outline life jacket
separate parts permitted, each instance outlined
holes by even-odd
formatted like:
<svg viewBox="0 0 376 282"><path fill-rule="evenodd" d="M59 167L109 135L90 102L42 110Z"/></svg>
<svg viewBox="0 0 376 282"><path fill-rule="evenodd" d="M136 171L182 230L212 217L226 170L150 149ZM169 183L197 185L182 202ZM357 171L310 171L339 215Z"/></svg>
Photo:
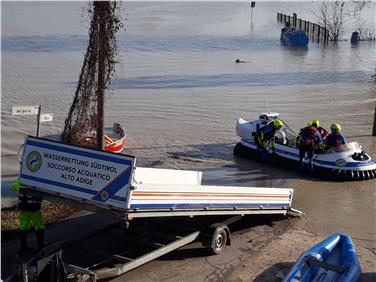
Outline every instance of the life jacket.
<svg viewBox="0 0 376 282"><path fill-rule="evenodd" d="M18 194L18 206L19 210L24 211L32 212L39 211L41 208L42 199L39 199L22 193L22 189Z"/></svg>
<svg viewBox="0 0 376 282"><path fill-rule="evenodd" d="M340 147L342 142L342 138L341 135L337 134L330 134L329 137L331 137L327 139L327 143L326 144L328 148L336 148Z"/></svg>
<svg viewBox="0 0 376 282"><path fill-rule="evenodd" d="M305 146L313 146L317 138L316 136L317 128L316 128L312 126L307 126L309 127L302 128L300 133L301 137L300 141L300 145Z"/></svg>
<svg viewBox="0 0 376 282"><path fill-rule="evenodd" d="M319 127L317 128L319 132L320 133L323 140L324 140L328 137L329 133L327 130L322 127Z"/></svg>

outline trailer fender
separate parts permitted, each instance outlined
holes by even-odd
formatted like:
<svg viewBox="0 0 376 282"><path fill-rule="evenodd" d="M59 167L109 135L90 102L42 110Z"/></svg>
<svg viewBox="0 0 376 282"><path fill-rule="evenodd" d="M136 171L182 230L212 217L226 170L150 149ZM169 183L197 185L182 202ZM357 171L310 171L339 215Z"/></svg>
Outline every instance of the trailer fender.
<svg viewBox="0 0 376 282"><path fill-rule="evenodd" d="M211 225L210 225L206 231L201 233L201 241L202 243L207 249L211 254L218 254L223 250L226 245L231 245L230 232L226 224L216 223Z"/></svg>

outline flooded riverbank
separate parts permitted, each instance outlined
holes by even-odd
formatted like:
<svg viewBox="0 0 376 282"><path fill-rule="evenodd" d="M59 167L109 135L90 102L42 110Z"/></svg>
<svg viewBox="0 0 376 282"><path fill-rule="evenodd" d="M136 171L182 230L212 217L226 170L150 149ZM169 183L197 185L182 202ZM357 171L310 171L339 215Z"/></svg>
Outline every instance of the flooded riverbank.
<svg viewBox="0 0 376 282"><path fill-rule="evenodd" d="M127 32L123 32L119 38L121 60L113 81L114 92L107 97L106 123L121 122L128 130L128 153L136 155L139 165L185 169L200 169L204 171L204 183L229 185L291 187L295 188L294 207L307 212L303 227L324 237L336 231L348 233L366 245L375 248L376 238L375 181L337 183L310 179L298 174L234 157L232 150L238 139L235 133L236 118L256 119L261 111L267 111L265 100L269 102L272 111L280 112L282 118L296 131L313 118L318 118L327 129L335 121L342 125L344 135L352 141L359 141L370 155L376 157L376 138L371 136L374 106L376 96L374 72L376 61L374 42L363 42L354 48L347 42L326 46L310 42L308 49L300 50L281 47L279 41L280 27L276 20L276 12L287 5L282 3L258 3L254 15L254 22L250 26L249 7L243 3L130 3L125 7ZM73 97L87 42L86 30L80 23L80 3L65 3L64 9L70 11L65 18L57 17L49 29L29 14L33 3L5 3L3 7L2 66L2 176L14 175L18 172L17 152L25 136L36 134L36 117L11 117L10 110L12 105L42 104L43 112L54 112L54 122L42 125L41 135L58 133L62 128ZM62 3L38 3L40 10L52 15L59 13ZM21 17L31 25L26 28L15 21ZM242 64L235 64L236 57L250 62ZM300 13L308 12L301 3Z"/></svg>

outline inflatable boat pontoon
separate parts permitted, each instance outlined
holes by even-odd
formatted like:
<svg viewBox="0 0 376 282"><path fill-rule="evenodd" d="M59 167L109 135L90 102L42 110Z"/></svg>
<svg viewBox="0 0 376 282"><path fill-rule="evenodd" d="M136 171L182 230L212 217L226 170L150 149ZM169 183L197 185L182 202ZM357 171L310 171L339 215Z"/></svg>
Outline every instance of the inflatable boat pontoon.
<svg viewBox="0 0 376 282"><path fill-rule="evenodd" d="M284 282L293 282L297 281L306 282L349 282L358 281L361 274L361 270L359 262L353 242L350 236L340 233L336 233L311 248L302 254L283 281Z"/></svg>
<svg viewBox="0 0 376 282"><path fill-rule="evenodd" d="M315 152L313 159L314 168L311 174L317 177L342 181L350 180L366 180L376 178L376 162L366 153L362 149L360 145L356 142L351 142L343 145L337 149L330 149L323 152ZM241 141L234 147L234 154L244 157L258 160L260 154L254 139L257 129L262 127L273 121L279 114L277 113L262 113L258 120L248 122L241 118L238 119L236 126L237 135L241 137ZM268 161L272 164L290 168L296 170L300 170L299 161L299 149L297 148L296 141L297 134L284 122L284 127L276 132L276 141L274 153L268 154ZM304 158L305 170L309 171L308 166L309 159Z"/></svg>

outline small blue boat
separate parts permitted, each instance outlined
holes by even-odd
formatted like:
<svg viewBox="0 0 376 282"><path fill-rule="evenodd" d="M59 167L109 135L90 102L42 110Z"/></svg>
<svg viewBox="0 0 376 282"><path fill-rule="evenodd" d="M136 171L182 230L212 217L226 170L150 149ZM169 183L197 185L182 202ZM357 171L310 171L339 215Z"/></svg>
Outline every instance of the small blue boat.
<svg viewBox="0 0 376 282"><path fill-rule="evenodd" d="M305 32L301 30L297 30L291 27L286 27L281 30L281 36L280 38L282 45L286 46L303 47L307 47L309 40L308 36Z"/></svg>
<svg viewBox="0 0 376 282"><path fill-rule="evenodd" d="M286 282L294 282L298 281L305 282L311 281L320 282L330 282L334 281L339 282L353 282L358 280L361 273L361 269L351 237L341 233L337 233L327 238L302 254L283 281Z"/></svg>

